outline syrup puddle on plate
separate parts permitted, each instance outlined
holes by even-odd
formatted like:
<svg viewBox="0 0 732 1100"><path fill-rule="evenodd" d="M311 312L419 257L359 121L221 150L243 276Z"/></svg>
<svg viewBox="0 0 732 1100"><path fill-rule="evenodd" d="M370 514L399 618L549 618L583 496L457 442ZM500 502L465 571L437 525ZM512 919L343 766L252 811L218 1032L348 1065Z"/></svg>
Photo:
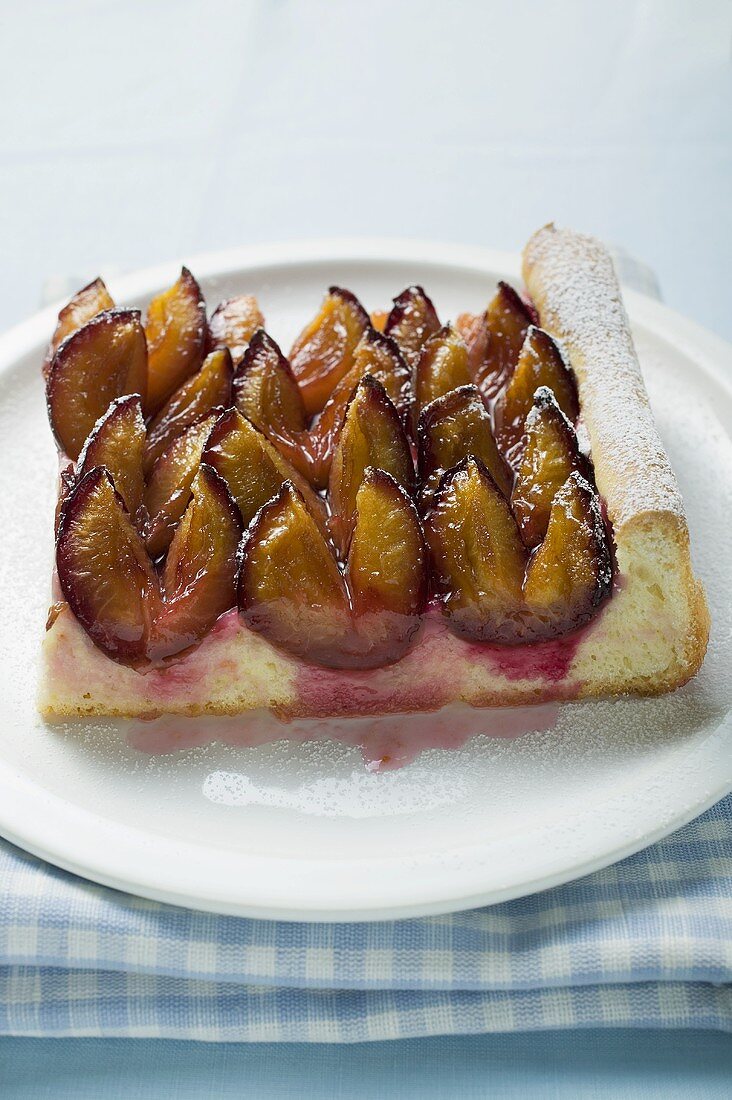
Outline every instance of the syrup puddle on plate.
<svg viewBox="0 0 732 1100"><path fill-rule="evenodd" d="M231 717L179 717L167 715L153 720L134 722L128 730L127 743L137 751L158 756L218 742L234 747L251 748L279 741L305 742L333 740L360 748L367 771L378 772L398 768L413 762L421 751L428 749L459 749L475 735L511 739L556 728L559 712L558 702L538 705L507 708L473 708L463 705L452 705L437 711L352 718L302 719L284 722L264 710Z"/></svg>

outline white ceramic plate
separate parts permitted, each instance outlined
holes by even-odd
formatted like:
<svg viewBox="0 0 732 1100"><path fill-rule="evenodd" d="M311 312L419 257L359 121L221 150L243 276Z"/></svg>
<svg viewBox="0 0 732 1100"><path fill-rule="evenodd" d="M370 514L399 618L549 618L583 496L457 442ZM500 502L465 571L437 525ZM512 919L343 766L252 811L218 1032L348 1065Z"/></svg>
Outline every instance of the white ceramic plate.
<svg viewBox="0 0 732 1100"><path fill-rule="evenodd" d="M732 546L731 348L656 302L628 293L627 298L656 414L687 502L696 564L708 590L714 631L705 667L695 681L671 697L563 706L556 729L511 740L481 736L486 720L475 713L475 737L458 751L429 750L403 769L374 775L366 770L356 750L332 742L301 745L284 742L246 750L215 744L156 757L131 749L121 725L105 724L62 730L46 727L34 710L37 657L48 603L55 466L38 365L57 310L48 309L0 339L0 509L2 695L0 699L0 833L21 846L83 876L138 894L217 912L290 919L375 919L452 911L525 894L576 878L643 847L685 823L732 788L732 721L730 717ZM352 287L370 308L385 306L406 283L424 282L444 319L483 306L497 277L517 278L517 258L481 250L404 242L354 241L280 245L188 259L210 302L245 290L258 294L273 334L286 346L332 282ZM178 268L174 263L111 283L118 302L140 305L175 278Z"/></svg>

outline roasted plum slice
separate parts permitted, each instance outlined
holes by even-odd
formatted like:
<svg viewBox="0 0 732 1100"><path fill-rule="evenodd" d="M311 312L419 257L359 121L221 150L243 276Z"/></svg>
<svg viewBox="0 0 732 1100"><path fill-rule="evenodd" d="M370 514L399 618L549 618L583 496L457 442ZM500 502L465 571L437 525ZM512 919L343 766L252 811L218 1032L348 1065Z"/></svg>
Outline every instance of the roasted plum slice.
<svg viewBox="0 0 732 1100"><path fill-rule="evenodd" d="M114 400L92 430L80 454L76 469L77 481L96 466L106 468L133 521L139 523L139 513L144 491L143 462L146 434L139 395L129 395Z"/></svg>
<svg viewBox="0 0 732 1100"><path fill-rule="evenodd" d="M414 285L407 288L396 297L384 327L385 334L395 339L406 361L411 367L415 367L425 342L439 330L440 322L433 303L422 287Z"/></svg>
<svg viewBox="0 0 732 1100"><path fill-rule="evenodd" d="M208 332L204 299L199 285L189 270L183 267L179 278L173 286L153 299L149 305L145 325L148 350L148 386L145 408L148 415L156 414L168 398L201 366L207 346Z"/></svg>
<svg viewBox="0 0 732 1100"><path fill-rule="evenodd" d="M356 497L356 518L347 561L347 576L354 612L357 616L379 611L385 611L407 617L419 616L424 609L427 590L428 568L428 553L420 521L414 503L395 479L382 470L368 468Z"/></svg>
<svg viewBox="0 0 732 1100"><path fill-rule="evenodd" d="M220 417L211 431L203 455L203 461L212 466L225 480L241 514L244 526L248 526L260 508L277 494L285 481L294 483L317 523L325 533L327 529L323 503L304 479L266 438L262 432L236 409L229 409Z"/></svg>
<svg viewBox="0 0 732 1100"><path fill-rule="evenodd" d="M576 383L572 372L565 364L559 349L549 334L532 325L527 332L516 367L505 389L496 403L495 414L497 435L507 453L513 451L521 439L526 418L532 407L534 395L539 387L546 387L553 392L556 402L566 418L574 425L579 411Z"/></svg>
<svg viewBox="0 0 732 1100"><path fill-rule="evenodd" d="M313 432L306 430L301 432L293 433L271 431L269 438L276 448L298 475L298 485L302 485L303 480L310 485L312 489L319 491L327 487L329 459L325 454L318 438Z"/></svg>
<svg viewBox="0 0 732 1100"><path fill-rule="evenodd" d="M114 309L100 313L64 340L53 357L47 381L47 402L50 422L59 446L70 459L76 460L87 437L97 421L106 411L111 401L126 394L140 394L144 403L147 371L147 349L138 311Z"/></svg>
<svg viewBox="0 0 732 1100"><path fill-rule="evenodd" d="M277 646L309 662L333 668L371 668L393 662L403 656L419 626L425 591L425 549L416 512L401 488L385 473L370 470L360 489L361 531L349 562L349 576L355 587L353 611L347 588L332 551L298 491L289 481L259 512L246 533L241 547L238 598L240 615L245 623ZM371 525L387 524L389 533L379 530L380 545L387 555L380 567L373 550L365 544Z"/></svg>
<svg viewBox="0 0 732 1100"><path fill-rule="evenodd" d="M61 589L72 611L94 643L112 658L122 663L136 665L145 661L160 602L157 576L131 518L106 468L96 467L87 472L76 485L62 508L56 551L57 570Z"/></svg>
<svg viewBox="0 0 732 1100"><path fill-rule="evenodd" d="M368 373L381 384L406 426L408 426L413 397L412 388L412 373L394 339L371 327L365 334L354 352L352 371L350 377L353 381L348 392L348 397L343 404L344 411L354 387ZM345 380L339 386L341 396L346 393Z"/></svg>
<svg viewBox="0 0 732 1100"><path fill-rule="evenodd" d="M192 425L175 438L153 467L145 489L144 505L147 516L145 535L146 546L152 557L156 558L167 549L190 500L192 484L197 472L204 446L221 410L215 410Z"/></svg>
<svg viewBox="0 0 732 1100"><path fill-rule="evenodd" d="M468 351L465 343L455 328L449 324L444 326L426 341L417 362L415 373L415 394L417 408L420 412L431 402L462 386L469 385L473 382L468 363Z"/></svg>
<svg viewBox="0 0 732 1100"><path fill-rule="evenodd" d="M332 286L322 304L320 311L298 336L292 347L289 359L291 367L300 387L307 415L311 417L322 410L335 386L350 369L355 348L370 325L370 319L360 302L351 292L340 287Z"/></svg>
<svg viewBox="0 0 732 1100"><path fill-rule="evenodd" d="M507 283L499 281L497 290L486 311L486 321L490 336L485 359L475 379L484 396L491 398L495 396L505 383L517 363L527 331L533 319L529 309L516 291Z"/></svg>
<svg viewBox="0 0 732 1100"><path fill-rule="evenodd" d="M315 423L313 430L321 439L332 438L338 434L349 401L356 386L367 373L382 385L406 425L408 421L412 398L411 373L395 341L372 328L363 336L354 353L352 367L335 388L325 407Z"/></svg>
<svg viewBox="0 0 732 1100"><path fill-rule="evenodd" d="M347 406L358 382L368 373L382 384L406 426L410 424L412 403L411 371L404 360L395 341L370 327L355 349L351 368L336 385L324 408L309 431L289 434L282 432L272 438L277 447L317 491L327 488L335 445L343 423Z"/></svg>
<svg viewBox="0 0 732 1100"><path fill-rule="evenodd" d="M290 481L279 487L275 497L262 507L245 535L241 548L238 587L238 603L240 616L247 625L284 650L319 664L338 667L344 656L343 641L350 634L350 608L345 584L333 554L303 497Z"/></svg>
<svg viewBox="0 0 732 1100"><path fill-rule="evenodd" d="M59 313L57 324L51 339L44 364L43 373L47 377L53 356L60 345L66 338L101 312L113 309L115 304L102 278L98 278L77 292Z"/></svg>
<svg viewBox="0 0 732 1100"><path fill-rule="evenodd" d="M525 601L532 617L531 624L534 638L552 637L570 632L588 622L594 615L598 606L611 594L613 571L611 551L597 495L587 480L575 470L569 477L554 499L544 541L532 557L527 572L524 590Z"/></svg>
<svg viewBox="0 0 732 1100"><path fill-rule="evenodd" d="M480 376L487 356L490 343L490 332L488 325L487 312L480 314L462 313L456 318L455 327L465 343L468 351L468 366L472 381Z"/></svg>
<svg viewBox="0 0 732 1100"><path fill-rule="evenodd" d="M208 346L210 351L217 347L228 347L235 365L239 363L247 348L251 339L257 330L264 327L265 321L256 298L249 295L242 295L231 298L220 303L210 318Z"/></svg>
<svg viewBox="0 0 732 1100"><path fill-rule="evenodd" d="M407 428L411 422L412 392L411 372L394 340L372 328L363 336L354 353L352 367L336 386L326 405L310 431L310 461L307 476L316 489L327 487L335 444L341 429L348 404L358 383L367 373L381 383ZM295 456L288 455L295 465Z"/></svg>
<svg viewBox="0 0 732 1100"><path fill-rule="evenodd" d="M475 385L461 387L432 402L421 414L418 427L418 464L420 488L420 501L423 507L428 505L444 474L471 454L484 464L504 496L508 497L511 491L512 475L497 447L492 431L490 418L480 394Z"/></svg>
<svg viewBox="0 0 732 1100"><path fill-rule="evenodd" d="M531 549L537 546L545 536L554 498L571 473L576 470L585 476L589 475L589 464L579 450L574 430L560 409L551 390L541 386L533 397L533 406L526 419L525 432L511 502L513 510L525 545Z"/></svg>
<svg viewBox="0 0 732 1100"><path fill-rule="evenodd" d="M74 464L69 462L66 466L62 467L59 472L58 494L55 512L54 523L54 530L55 536L57 536L63 507L74 488L77 481Z"/></svg>
<svg viewBox="0 0 732 1100"><path fill-rule="evenodd" d="M348 405L343 425L334 451L329 480L329 499L331 511L331 530L337 547L342 555L346 553L353 529L356 513L356 497L368 467L381 469L392 476L410 495L414 489L414 467L410 447L397 411L387 395L383 386L370 375L366 375L358 384Z"/></svg>
<svg viewBox="0 0 732 1100"><path fill-rule="evenodd" d="M259 329L253 336L236 371L233 384L235 403L240 412L269 437L280 435L288 436L306 431L308 421L299 387L289 363L277 344L263 329Z"/></svg>
<svg viewBox="0 0 732 1100"><path fill-rule="evenodd" d="M524 639L524 613L522 591L527 555L508 504L485 466L473 456L468 456L453 470L447 473L434 499L433 506L425 521L425 531L430 548L437 591L441 595L443 612L455 632L475 640L511 644Z"/></svg>
<svg viewBox="0 0 732 1100"><path fill-rule="evenodd" d="M366 668L383 666L399 660L411 646L420 627L426 601L428 577L428 553L418 514L411 499L394 479L382 470L368 469L357 494L355 523L347 560L346 573L353 614L351 636L346 647L354 667Z"/></svg>
<svg viewBox="0 0 732 1100"><path fill-rule="evenodd" d="M147 473L176 437L192 424L215 408L229 406L232 392L233 366L230 351L223 347L213 351L207 356L199 370L173 393L149 425L145 458L145 469Z"/></svg>
<svg viewBox="0 0 732 1100"><path fill-rule="evenodd" d="M241 534L241 519L224 483L209 467L202 466L193 482L193 496L173 539L162 575L162 587L142 541L106 468L94 466L76 485L62 508L57 544L57 566L61 589L73 612L96 645L119 662L139 667L177 654L201 639L221 614L236 603L237 550Z"/></svg>
<svg viewBox="0 0 732 1100"><path fill-rule="evenodd" d="M241 517L224 481L209 465L201 463L192 485L192 497L172 540L161 576L162 606L155 624L149 652L151 659L159 661L180 652L199 641L215 623L219 616L236 604L237 553L242 533Z"/></svg>

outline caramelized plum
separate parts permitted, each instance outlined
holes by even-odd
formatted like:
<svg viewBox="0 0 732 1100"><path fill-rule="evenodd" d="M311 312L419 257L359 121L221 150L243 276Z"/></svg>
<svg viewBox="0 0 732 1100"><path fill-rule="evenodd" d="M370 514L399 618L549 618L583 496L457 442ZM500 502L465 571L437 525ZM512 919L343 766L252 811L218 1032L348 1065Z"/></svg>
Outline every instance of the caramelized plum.
<svg viewBox="0 0 732 1100"><path fill-rule="evenodd" d="M148 551L155 559L167 549L190 500L191 489L207 439L221 410L213 410L209 415L203 417L183 431L170 445L153 466L145 491L144 504L148 519L145 532L145 540Z"/></svg>
<svg viewBox="0 0 732 1100"><path fill-rule="evenodd" d="M145 459L145 469L147 473L175 438L191 425L216 407L229 407L232 389L233 369L231 354L227 348L223 347L210 352L198 371L175 391L149 425Z"/></svg>
<svg viewBox="0 0 732 1100"><path fill-rule="evenodd" d="M425 531L431 552L437 588L442 597L443 610L455 632L477 640L512 643L523 637L523 609L522 590L526 561L526 553L508 505L485 466L471 455L444 477L425 522Z"/></svg>
<svg viewBox="0 0 732 1100"><path fill-rule="evenodd" d="M420 499L423 506L428 504L445 473L471 453L485 465L504 496L509 497L512 480L511 474L496 445L488 412L477 388L472 385L461 387L432 402L421 414L418 429L418 463L420 486Z"/></svg>
<svg viewBox="0 0 732 1100"><path fill-rule="evenodd" d="M239 508L245 528L264 504L277 495L284 482L291 481L304 499L316 522L326 531L326 525L323 504L303 478L253 424L236 409L230 409L219 418L211 432L202 458L224 478Z"/></svg>
<svg viewBox="0 0 732 1100"><path fill-rule="evenodd" d="M480 376L484 367L490 343L490 331L488 327L487 312L478 315L466 313L460 314L455 321L455 327L465 343L468 351L468 367L472 381Z"/></svg>
<svg viewBox="0 0 732 1100"><path fill-rule="evenodd" d="M96 424L86 441L79 457L76 472L77 481L96 466L106 468L133 521L137 522L144 491L143 462L146 434L139 395L130 395L113 400L106 412Z"/></svg>
<svg viewBox="0 0 732 1100"><path fill-rule="evenodd" d="M356 503L357 514L347 560L347 576L353 615L350 636L344 646L350 666L363 668L380 667L397 661L408 651L420 627L427 595L428 553L418 515L411 499L394 479L382 470L368 469L358 492Z"/></svg>
<svg viewBox="0 0 732 1100"><path fill-rule="evenodd" d="M401 658L418 628L424 593L424 552L418 518L402 489L387 475L370 471L361 490L360 503L364 538L367 526L385 521L400 547L393 547L381 532L381 546L389 551L381 573L370 549L359 541L348 569L357 588L356 611L353 615L348 592L332 552L299 492L286 481L275 498L267 503L255 517L242 543L238 596L240 614L244 622L279 647L312 663L338 668L373 668ZM405 560L406 552L422 553L413 564Z"/></svg>
<svg viewBox="0 0 732 1100"><path fill-rule="evenodd" d="M214 624L220 615L236 604L237 552L242 532L241 517L224 481L209 465L201 463L192 485L192 497L170 545L161 578L163 604L155 626L150 655L156 661L180 652L199 641Z"/></svg>
<svg viewBox="0 0 732 1100"><path fill-rule="evenodd" d="M456 330L449 324L444 326L425 342L417 363L415 374L415 390L417 407L420 412L431 402L462 386L471 385L472 379L468 364L468 353L466 345Z"/></svg>
<svg viewBox="0 0 732 1100"><path fill-rule="evenodd" d="M53 357L57 349L66 338L102 311L113 309L115 304L102 279L97 277L95 280L77 292L59 313L57 324L50 342L43 368L44 377L47 378Z"/></svg>
<svg viewBox="0 0 732 1100"><path fill-rule="evenodd" d="M384 329L385 334L395 339L406 361L411 367L415 366L426 341L440 329L439 319L433 303L421 286L409 286L394 299L393 307L387 319Z"/></svg>
<svg viewBox="0 0 732 1100"><path fill-rule="evenodd" d="M588 464L580 452L574 430L560 409L551 390L541 386L535 394L532 408L526 420L526 428L511 503L524 542L531 550L541 542L546 533L553 501L558 491L573 471L577 470L586 475L588 471Z"/></svg>
<svg viewBox="0 0 732 1100"><path fill-rule="evenodd" d="M260 329L254 336L236 371L234 382L235 403L239 411L260 430L264 433L302 478L319 490L327 482L327 474L322 472L317 438L308 432L308 418L299 386L288 361L277 344L264 330Z"/></svg>
<svg viewBox="0 0 732 1100"><path fill-rule="evenodd" d="M174 655L200 640L222 613L236 602L236 556L241 533L240 516L221 478L204 464L193 482L193 496L173 539L162 576L163 594L157 574L106 468L94 467L75 485L62 510L57 543L57 566L62 591L72 610L94 642L113 659L136 667Z"/></svg>
<svg viewBox="0 0 732 1100"><path fill-rule="evenodd" d="M384 387L386 393L399 414L406 427L409 423L413 397L411 379L411 371L400 351L397 342L392 338L372 328L367 331L354 352L353 367L350 377L353 381L344 404L344 410L356 384L368 373ZM345 378L339 386L341 394L345 394Z"/></svg>
<svg viewBox="0 0 732 1100"><path fill-rule="evenodd" d="M239 363L245 352L251 339L257 330L264 327L265 321L256 298L248 295L242 295L220 302L209 321L209 350L219 347L228 347L235 365Z"/></svg>
<svg viewBox="0 0 732 1100"><path fill-rule="evenodd" d="M94 643L111 657L122 663L137 664L145 659L154 621L159 608L158 580L141 539L108 472L102 467L95 467L87 472L76 485L62 508L56 551L57 570L61 589L72 611Z"/></svg>
<svg viewBox="0 0 732 1100"><path fill-rule="evenodd" d="M612 561L610 547L597 496L592 486L575 470L557 494L553 503L545 539L530 561L524 588L526 602L533 616L532 624L534 637L552 637L580 627L592 618L598 605L610 595L612 584Z"/></svg>
<svg viewBox="0 0 732 1100"><path fill-rule="evenodd" d="M327 488L335 445L343 423L348 403L358 382L368 373L381 382L404 422L408 426L411 413L411 374L394 340L370 328L355 349L351 368L337 384L324 408L309 432L279 433L271 438L278 448L316 490Z"/></svg>
<svg viewBox="0 0 732 1100"><path fill-rule="evenodd" d="M60 521L61 513L65 503L72 491L77 481L75 473L74 464L70 462L65 466L59 470L59 483L57 501L55 510L54 525L54 533L57 537Z"/></svg>
<svg viewBox="0 0 732 1100"><path fill-rule="evenodd" d="M343 641L350 633L350 611L345 584L332 553L302 496L291 482L285 482L274 497L258 513L246 534L242 545L238 589L239 612L245 623L284 650L317 663L339 667L343 654Z"/></svg>
<svg viewBox="0 0 732 1100"><path fill-rule="evenodd" d="M50 421L59 446L72 460L76 460L87 437L112 400L126 394L140 394L144 403L147 368L147 351L139 312L131 310L110 310L98 314L66 339L57 350L52 361L47 382L47 402Z"/></svg>
<svg viewBox="0 0 732 1100"><path fill-rule="evenodd" d="M426 598L428 571L427 549L417 511L411 499L393 477L381 470L368 468L356 496L356 520L348 554L347 575L354 611L357 616L371 612L387 611L397 615L413 618L423 612ZM404 623L408 634L415 624Z"/></svg>
<svg viewBox="0 0 732 1100"><path fill-rule="evenodd" d="M272 433L271 442L299 476L298 485L302 485L303 481L313 489L319 491L327 486L330 457L325 452L318 437L312 432L307 430L299 433Z"/></svg>
<svg viewBox="0 0 732 1100"><path fill-rule="evenodd" d="M476 377L476 381L484 396L490 398L496 395L510 375L517 363L526 334L532 322L532 316L526 305L516 291L505 282L499 282L496 293L489 305L486 314L486 321L490 336L487 353Z"/></svg>
<svg viewBox="0 0 732 1100"><path fill-rule="evenodd" d="M395 341L371 328L361 340L354 353L352 367L337 385L311 431L311 453L318 458L311 464L309 480L316 488L321 489L327 486L335 444L341 430L347 407L356 386L365 375L369 374L382 384L406 427L410 422L412 401L411 372L403 358Z"/></svg>
<svg viewBox="0 0 732 1100"><path fill-rule="evenodd" d="M312 416L322 409L335 386L350 369L355 348L370 326L369 317L360 302L350 291L335 286L330 288L318 314L297 338L290 352L290 364L300 387L307 415Z"/></svg>
<svg viewBox="0 0 732 1100"><path fill-rule="evenodd" d="M147 414L156 414L171 394L198 370L203 360L208 338L205 304L199 285L188 269L183 267L179 278L173 286L153 299L149 305L145 326L148 349L148 386L145 406Z"/></svg>
<svg viewBox="0 0 732 1100"><path fill-rule="evenodd" d="M370 317L372 327L377 331L383 333L388 319L389 311L381 310L376 310L371 312Z"/></svg>
<svg viewBox="0 0 732 1100"><path fill-rule="evenodd" d="M314 431L322 438L337 435L354 389L365 375L369 374L381 384L406 425L411 404L411 373L394 340L371 328L359 343L354 353L352 367L335 388L329 400L315 424Z"/></svg>
<svg viewBox="0 0 732 1100"><path fill-rule="evenodd" d="M259 329L254 335L237 369L234 380L235 407L258 428L270 437L304 432L307 427L307 418L301 393L289 363L276 343L263 329Z"/></svg>
<svg viewBox="0 0 732 1100"><path fill-rule="evenodd" d="M565 364L557 346L549 334L532 325L527 332L516 367L503 393L496 404L496 429L505 451L512 451L521 438L526 418L532 407L534 395L539 387L546 387L553 392L556 402L566 418L574 424L579 412L576 384L572 373Z"/></svg>
<svg viewBox="0 0 732 1100"><path fill-rule="evenodd" d="M356 497L367 467L378 468L391 475L410 494L414 488L414 468L409 444L395 407L389 399L383 386L370 375L366 375L359 383L349 403L341 432L334 452L329 481L329 497L331 509L331 529L337 546L343 555L347 551L356 514Z"/></svg>

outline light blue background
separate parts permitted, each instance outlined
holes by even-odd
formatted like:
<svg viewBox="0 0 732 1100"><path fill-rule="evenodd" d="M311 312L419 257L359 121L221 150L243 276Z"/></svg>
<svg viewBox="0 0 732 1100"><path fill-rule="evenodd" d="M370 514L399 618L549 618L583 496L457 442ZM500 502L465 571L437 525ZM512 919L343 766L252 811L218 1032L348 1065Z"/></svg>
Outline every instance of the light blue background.
<svg viewBox="0 0 732 1100"><path fill-rule="evenodd" d="M729 296L732 225L732 8L727 0L492 0L132 0L1 0L0 5L0 243L4 272L0 327L34 311L42 280L52 274L88 277L110 268L127 269L251 241L348 234L410 235L518 250L533 229L553 218L632 250L658 272L666 301L726 336L732 336Z"/></svg>
<svg viewBox="0 0 732 1100"><path fill-rule="evenodd" d="M531 230L551 218L594 232L634 253L657 271L666 301L725 336L732 337L730 249L732 245L732 6L723 0L501 2L269 0L39 0L23 4L0 0L0 250L4 273L0 328L33 312L45 280L72 275L81 283L92 276L251 241L332 235L407 235L518 249ZM729 1037L707 1033L609 1033L423 1040L349 1048L200 1046L155 1042L3 1040L0 1044L0 1080L3 1098L304 1096L410 1096L713 1097L729 1087L732 1053Z"/></svg>
<svg viewBox="0 0 732 1100"><path fill-rule="evenodd" d="M628 1100L714 1100L728 1097L732 1071L732 1043L729 1036L708 1032L666 1032L592 1031L572 1034L551 1032L535 1035L504 1035L411 1040L340 1047L315 1044L236 1045L124 1040L13 1040L0 1044L0 1066L4 1067L7 1100L113 1100L130 1097L140 1100L229 1100L234 1097L310 1100L442 1100L453 1096L465 1100L549 1100L597 1100L608 1097Z"/></svg>

